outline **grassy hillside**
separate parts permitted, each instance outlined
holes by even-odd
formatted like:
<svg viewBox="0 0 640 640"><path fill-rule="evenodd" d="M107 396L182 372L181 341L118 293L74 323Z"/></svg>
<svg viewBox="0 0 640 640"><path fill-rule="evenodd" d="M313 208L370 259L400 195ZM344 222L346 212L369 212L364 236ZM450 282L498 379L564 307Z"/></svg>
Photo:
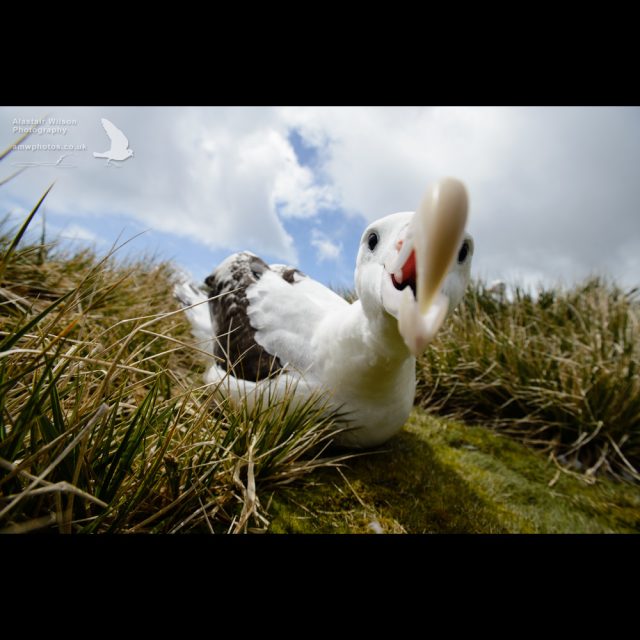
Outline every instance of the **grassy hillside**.
<svg viewBox="0 0 640 640"><path fill-rule="evenodd" d="M0 531L118 532L337 531L374 532L638 531L640 518L638 474L640 391L638 387L638 304L634 297L601 282L568 292L549 292L535 301L519 293L514 303L495 299L478 284L450 326L420 362L419 405L404 431L381 449L346 461L344 453L326 448L332 433L341 426L337 416L325 413L320 398L290 413L285 404L234 408L202 389L203 356L172 296L174 273L171 265L148 259L127 263L88 251L70 252L25 241L24 227L0 232Z"/></svg>
<svg viewBox="0 0 640 640"><path fill-rule="evenodd" d="M516 288L512 299L490 293L480 282L470 289L464 303L419 362L420 382L417 401L432 412L501 430L545 451L565 465L590 477L602 473L635 482L640 480L640 313L638 288L627 291L598 278L593 278L569 290L550 289L539 291L537 297Z"/></svg>
<svg viewBox="0 0 640 640"><path fill-rule="evenodd" d="M378 451L348 462L342 469L321 470L306 486L281 490L274 495L272 531L325 533L338 532L364 533L596 533L640 531L640 492L636 486L603 478L587 483L580 475L561 470L551 459L515 440L483 427L465 425L455 421L430 416L418 407L401 434Z"/></svg>
<svg viewBox="0 0 640 640"><path fill-rule="evenodd" d="M320 399L289 413L285 403L235 409L202 389L203 353L192 341L187 322L172 296L173 277L170 265L145 259L127 265L110 256L100 259L89 250L69 254L49 247L18 243L25 228L0 237L0 531L56 530L62 532L152 532L265 530L269 524L264 491L294 480L317 467L335 463L325 455L326 441L336 428L333 416L323 411Z"/></svg>

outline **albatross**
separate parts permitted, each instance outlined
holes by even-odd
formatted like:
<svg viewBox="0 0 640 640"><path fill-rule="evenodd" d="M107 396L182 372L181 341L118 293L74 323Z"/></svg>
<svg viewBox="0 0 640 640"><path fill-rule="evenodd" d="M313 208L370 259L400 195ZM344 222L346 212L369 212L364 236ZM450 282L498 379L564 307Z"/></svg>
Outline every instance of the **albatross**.
<svg viewBox="0 0 640 640"><path fill-rule="evenodd" d="M228 256L205 281L205 287L200 289L186 283L176 286L175 295L185 308L194 336L205 344L214 361L204 376L214 391L235 403L254 403L260 398L306 400L313 394L323 393L328 406L342 411L350 426L336 436L336 444L353 448L372 448L385 442L403 427L413 407L416 385L416 358L426 349L446 319L461 300L469 280L474 246L472 237L465 231L469 198L462 182L448 177L430 186L416 212L393 213L370 224L362 234L355 269L356 301L350 302L295 268L280 264L269 265L248 250Z"/></svg>

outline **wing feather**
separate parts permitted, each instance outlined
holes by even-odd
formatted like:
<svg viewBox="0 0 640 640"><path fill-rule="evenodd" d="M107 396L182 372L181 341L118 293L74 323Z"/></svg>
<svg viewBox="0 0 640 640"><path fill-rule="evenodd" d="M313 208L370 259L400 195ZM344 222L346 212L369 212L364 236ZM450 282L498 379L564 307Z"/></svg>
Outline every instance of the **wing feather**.
<svg viewBox="0 0 640 640"><path fill-rule="evenodd" d="M251 324L256 331L255 339L267 352L279 358L283 365L303 371L309 368L313 363L313 354L310 347L314 333L323 318L337 309L348 308L349 303L331 290L310 278L303 276L292 283L286 281L273 271L266 271L258 281L247 289L248 306L247 311Z"/></svg>
<svg viewBox="0 0 640 640"><path fill-rule="evenodd" d="M212 355L214 354L214 337L216 333L216 326L209 310L208 298L203 292L187 282L183 282L174 286L174 295L183 307L185 307L185 312L191 325L193 335L196 339L198 348Z"/></svg>

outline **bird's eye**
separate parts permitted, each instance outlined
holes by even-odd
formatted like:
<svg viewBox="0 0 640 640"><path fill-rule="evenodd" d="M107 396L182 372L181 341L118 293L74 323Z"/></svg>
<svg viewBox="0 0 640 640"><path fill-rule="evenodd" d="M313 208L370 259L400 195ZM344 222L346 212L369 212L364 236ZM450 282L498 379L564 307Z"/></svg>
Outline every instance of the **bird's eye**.
<svg viewBox="0 0 640 640"><path fill-rule="evenodd" d="M462 264L466 259L469 253L470 246L469 245L469 241L465 240L462 245L459 251L457 261L458 259L458 263Z"/></svg>
<svg viewBox="0 0 640 640"><path fill-rule="evenodd" d="M367 242L368 246L371 251L373 251L377 245L379 240L378 234L374 232L373 232L368 235Z"/></svg>

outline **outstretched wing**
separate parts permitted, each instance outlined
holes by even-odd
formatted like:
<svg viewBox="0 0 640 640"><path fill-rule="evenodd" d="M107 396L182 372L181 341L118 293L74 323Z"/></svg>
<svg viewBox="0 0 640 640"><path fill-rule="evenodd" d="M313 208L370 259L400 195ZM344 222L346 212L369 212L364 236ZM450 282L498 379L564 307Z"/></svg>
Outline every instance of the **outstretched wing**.
<svg viewBox="0 0 640 640"><path fill-rule="evenodd" d="M201 291L186 281L178 284L174 287L174 295L184 309L191 326L193 335L197 341L196 345L198 349L212 355L214 354L214 337L216 333L216 326L210 314L209 309L208 297Z"/></svg>
<svg viewBox="0 0 640 640"><path fill-rule="evenodd" d="M111 148L120 149L126 150L128 148L129 142L125 134L110 121L105 118L101 118L101 122L104 129L111 142Z"/></svg>
<svg viewBox="0 0 640 640"><path fill-rule="evenodd" d="M316 329L321 321L330 313L349 307L349 303L331 290L310 278L298 273L289 281L271 269L262 274L258 281L247 288L248 306L246 310L252 326L256 330L255 341L270 354L277 357L283 365L303 371L313 365L313 355L311 351L311 342Z"/></svg>

